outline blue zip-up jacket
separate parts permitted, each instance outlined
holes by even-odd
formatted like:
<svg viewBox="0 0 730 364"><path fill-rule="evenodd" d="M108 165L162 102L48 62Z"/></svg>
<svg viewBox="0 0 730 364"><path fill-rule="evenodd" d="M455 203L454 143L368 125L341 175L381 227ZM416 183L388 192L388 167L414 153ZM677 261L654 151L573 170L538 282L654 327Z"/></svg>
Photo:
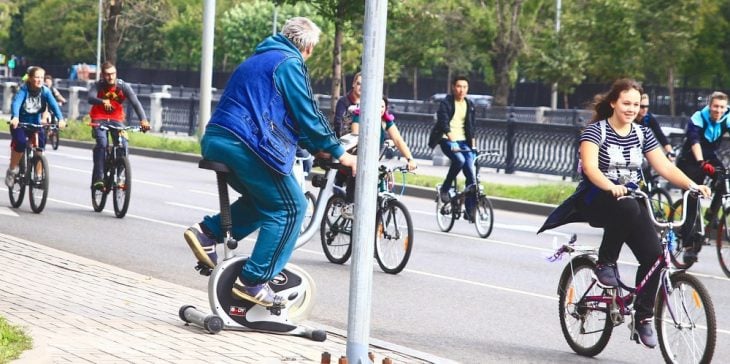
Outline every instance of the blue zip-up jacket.
<svg viewBox="0 0 730 364"><path fill-rule="evenodd" d="M337 159L345 152L324 115L320 112L313 95L306 66L299 50L282 33L267 38L256 47L255 54L242 63L233 73L215 110L208 125L226 129L237 137L266 164L280 174L287 175L291 173L298 144L313 153L325 151Z"/></svg>
<svg viewBox="0 0 730 364"><path fill-rule="evenodd" d="M683 156L694 156L691 152L692 144L699 143L701 147L704 159L717 159L716 151L718 150L722 141L722 135L728 131L730 127L730 110L721 116L719 120L712 122L710 118L709 106L706 106L702 109L694 113L686 128L686 138L681 151Z"/></svg>
<svg viewBox="0 0 730 364"><path fill-rule="evenodd" d="M28 88L27 84L23 84L19 89L12 102L11 109L11 119L18 117L19 122L24 123L40 124L42 115L46 105L50 105L50 109L59 121L63 119L62 112L51 91L46 85L42 86L38 94L33 95Z"/></svg>

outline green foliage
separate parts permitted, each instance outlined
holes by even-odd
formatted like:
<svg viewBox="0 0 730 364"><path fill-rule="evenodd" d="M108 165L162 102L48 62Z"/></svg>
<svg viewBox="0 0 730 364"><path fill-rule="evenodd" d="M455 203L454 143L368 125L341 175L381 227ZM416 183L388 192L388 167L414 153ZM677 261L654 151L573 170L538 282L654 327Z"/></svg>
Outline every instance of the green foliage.
<svg viewBox="0 0 730 364"><path fill-rule="evenodd" d="M67 62L82 61L94 64L96 57L97 29L97 11L90 11L96 9L89 1L79 0L48 0L40 2L37 6L31 7L25 15L23 31L23 40L27 48L32 51L31 55L41 58L58 58L58 60ZM53 36L49 36L52 32Z"/></svg>
<svg viewBox="0 0 730 364"><path fill-rule="evenodd" d="M9 324L4 317L0 316L0 363L7 363L19 357L23 351L30 349L32 346L32 339L19 328Z"/></svg>

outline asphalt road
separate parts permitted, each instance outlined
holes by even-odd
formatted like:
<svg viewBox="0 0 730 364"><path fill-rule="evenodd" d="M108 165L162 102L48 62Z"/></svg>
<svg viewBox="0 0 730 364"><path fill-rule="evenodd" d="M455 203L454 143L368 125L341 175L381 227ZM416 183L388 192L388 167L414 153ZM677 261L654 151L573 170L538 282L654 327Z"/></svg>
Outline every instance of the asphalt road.
<svg viewBox="0 0 730 364"><path fill-rule="evenodd" d="M461 362L555 362L578 363L594 361L574 354L563 339L557 315L557 281L566 261L548 263L544 258L552 252L554 239L560 242L575 230L583 243L598 244L600 231L576 224L541 235L534 234L544 217L496 210L495 228L489 239L479 239L473 226L460 219L450 233L440 232L435 222L433 201L404 197L415 224L414 252L407 267L400 275L385 274L373 263L373 283L371 337ZM130 210L124 219L115 219L109 203L104 213L93 213L90 200L91 150L63 146L47 153L51 168L51 191L46 209L39 215L31 213L26 201L19 209L11 209L6 196L0 204L0 223L6 233L137 272L204 291L208 281L193 270L195 261L182 237L185 228L216 210L217 202L213 173L196 168L195 163L131 156L134 185ZM316 305L310 319L314 322L346 330L350 264L338 265L329 263L323 255L318 236L295 252L292 261L307 270L317 282ZM730 281L721 273L713 249L705 249L700 255L700 261L693 269L710 291L717 311L718 333L715 362L730 361ZM602 363L662 362L660 349L647 350L629 341L627 325L616 328L607 349L597 357ZM620 262L622 277L633 277L636 261L627 248ZM239 250L243 255L251 250L251 240L245 240ZM0 170L7 168L7 149L0 157ZM176 312L180 306L159 308Z"/></svg>

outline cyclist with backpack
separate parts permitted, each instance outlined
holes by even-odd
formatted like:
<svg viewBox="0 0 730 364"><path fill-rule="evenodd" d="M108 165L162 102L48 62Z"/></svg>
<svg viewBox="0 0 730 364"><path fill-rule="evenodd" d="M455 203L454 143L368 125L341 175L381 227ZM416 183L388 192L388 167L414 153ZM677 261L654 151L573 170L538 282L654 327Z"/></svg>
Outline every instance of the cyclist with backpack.
<svg viewBox="0 0 730 364"><path fill-rule="evenodd" d="M681 149L680 156L677 161L677 166L697 184L703 184L706 175L714 178L716 168L725 168L717 153L722 142L722 137L730 127L730 111L728 107L728 96L724 93L716 91L710 95L708 105L693 114L686 128L685 140ZM683 258L686 263L697 261L697 253L692 247L694 237L692 231L693 224L684 224L681 230L682 239L685 250ZM716 222L716 215L721 203L722 195L716 193L704 218L712 224ZM698 200L690 196L687 205L687 221L695 221L696 217Z"/></svg>
<svg viewBox="0 0 730 364"><path fill-rule="evenodd" d="M622 79L615 81L608 93L596 96L593 119L581 134L579 149L583 179L571 196L552 212L539 232L573 222L588 222L591 226L604 228L604 232L599 251L596 275L602 285L610 287L618 286L618 273L616 265L622 245L626 242L639 262L636 278L637 282L645 276L658 256L662 254L661 246L650 216L642 201L620 198L628 193L629 185L637 186L642 182L641 165L644 156L655 170L673 184L687 188L698 188L706 197L710 192L706 186L698 186L667 159L650 130L633 122L639 110L642 88L635 80ZM637 337L644 346L654 348L658 343L652 327L654 302L660 276L655 275L645 284L646 288L637 295L636 312L634 319Z"/></svg>
<svg viewBox="0 0 730 364"><path fill-rule="evenodd" d="M45 72L43 68L34 66L29 68L26 80L15 95L11 105L10 129L12 137L10 163L6 175L5 183L8 188L12 187L14 183L15 177L19 172L19 164L26 147L26 129L17 127L20 122L40 125L42 120L42 114L48 105L53 113L59 121L59 127L63 128L65 124L62 113L50 89L43 84ZM45 146L46 139L44 133L38 133L38 147L42 150Z"/></svg>

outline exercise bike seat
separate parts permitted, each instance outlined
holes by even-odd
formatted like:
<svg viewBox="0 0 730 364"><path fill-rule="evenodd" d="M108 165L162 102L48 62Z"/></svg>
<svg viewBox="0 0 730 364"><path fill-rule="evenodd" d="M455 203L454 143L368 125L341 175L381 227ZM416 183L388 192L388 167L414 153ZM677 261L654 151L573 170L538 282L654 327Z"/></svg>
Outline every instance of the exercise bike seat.
<svg viewBox="0 0 730 364"><path fill-rule="evenodd" d="M229 173L230 169L223 163L210 160L202 159L201 161L200 159L198 166L202 169L206 169L216 171L214 172Z"/></svg>

